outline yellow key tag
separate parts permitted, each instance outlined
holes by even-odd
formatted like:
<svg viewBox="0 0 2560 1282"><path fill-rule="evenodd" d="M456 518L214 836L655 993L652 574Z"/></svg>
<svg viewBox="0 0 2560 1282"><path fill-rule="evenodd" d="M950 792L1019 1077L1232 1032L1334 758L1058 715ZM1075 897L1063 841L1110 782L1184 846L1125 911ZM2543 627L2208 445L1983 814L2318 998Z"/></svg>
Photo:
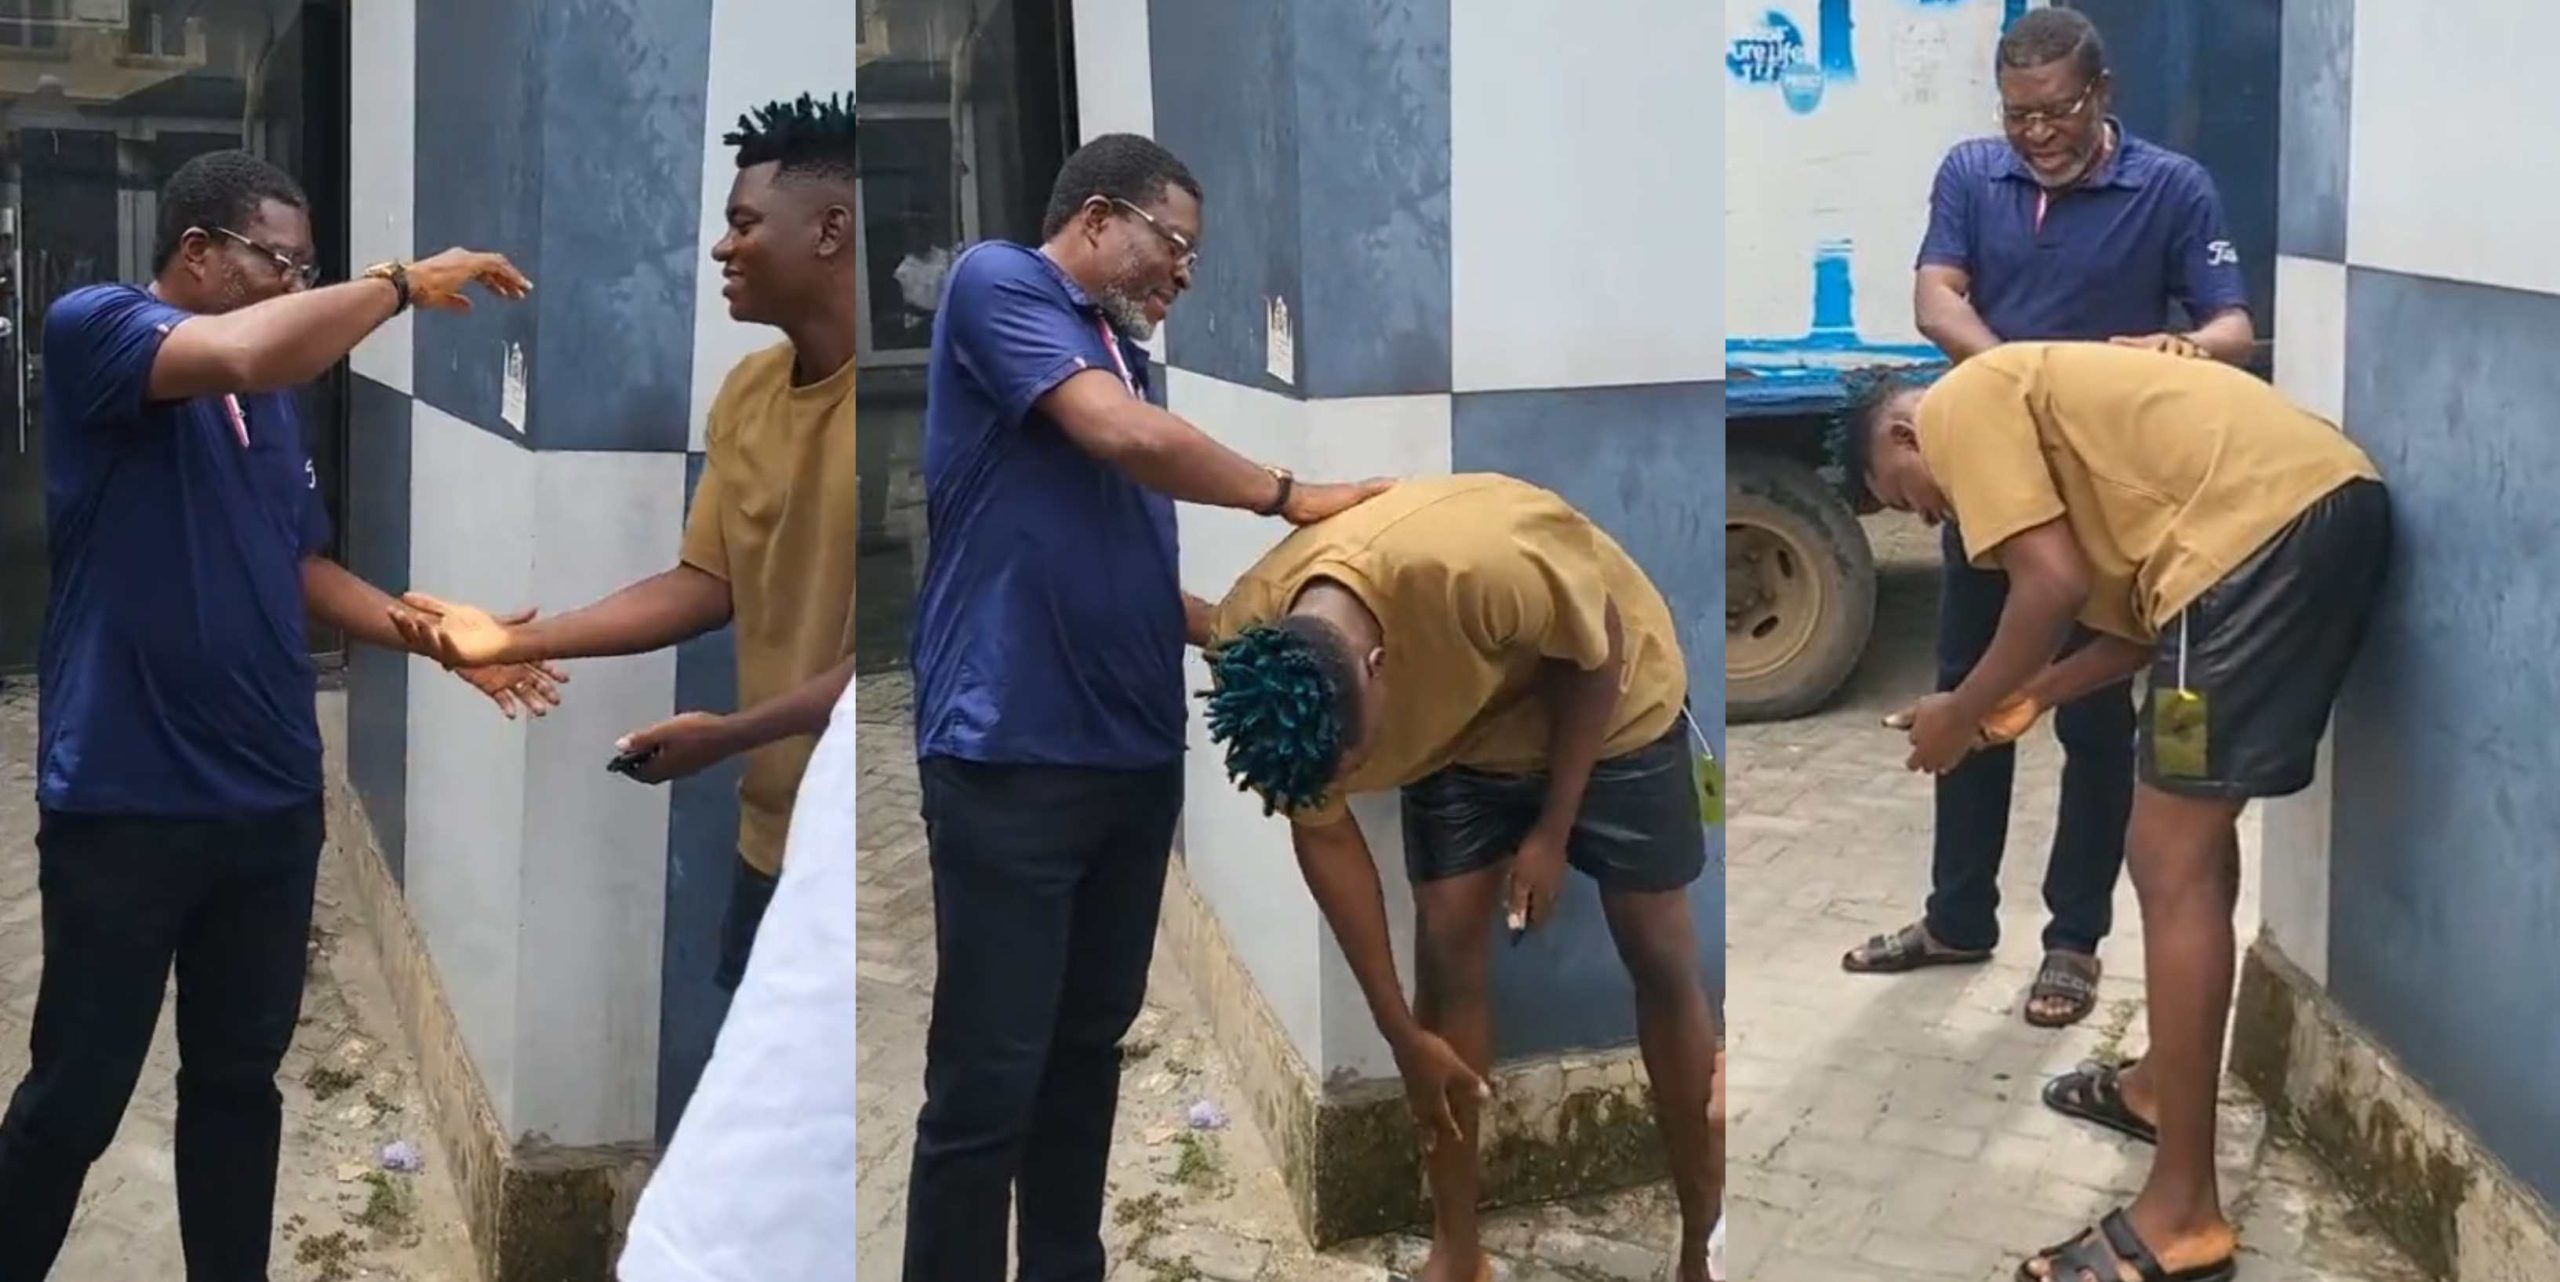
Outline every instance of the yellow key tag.
<svg viewBox="0 0 2560 1282"><path fill-rule="evenodd" d="M2208 774L2208 725L2206 697L2200 692L2174 689L2158 695L2154 701L2152 736L2153 767L2163 778L2202 778Z"/></svg>
<svg viewBox="0 0 2560 1282"><path fill-rule="evenodd" d="M1693 776L1702 823L1710 827L1720 826L1724 819L1724 782L1720 764L1711 753L1701 752L1695 758Z"/></svg>

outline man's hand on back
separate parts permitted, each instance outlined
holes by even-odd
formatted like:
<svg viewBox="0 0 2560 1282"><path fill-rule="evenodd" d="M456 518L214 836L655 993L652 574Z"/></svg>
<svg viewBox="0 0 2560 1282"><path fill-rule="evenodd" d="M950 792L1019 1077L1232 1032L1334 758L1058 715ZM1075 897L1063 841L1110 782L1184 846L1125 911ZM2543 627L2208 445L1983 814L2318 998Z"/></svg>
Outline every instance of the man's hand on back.
<svg viewBox="0 0 2560 1282"><path fill-rule="evenodd" d="M1355 483L1294 483L1280 515L1293 525L1306 526L1339 514L1385 492L1397 483L1392 478L1373 478Z"/></svg>
<svg viewBox="0 0 2560 1282"><path fill-rule="evenodd" d="M2212 354L2204 347L2186 336L2168 333L2156 333L2142 336L2119 336L2109 340L2113 345L2137 348L2193 359L2212 359Z"/></svg>

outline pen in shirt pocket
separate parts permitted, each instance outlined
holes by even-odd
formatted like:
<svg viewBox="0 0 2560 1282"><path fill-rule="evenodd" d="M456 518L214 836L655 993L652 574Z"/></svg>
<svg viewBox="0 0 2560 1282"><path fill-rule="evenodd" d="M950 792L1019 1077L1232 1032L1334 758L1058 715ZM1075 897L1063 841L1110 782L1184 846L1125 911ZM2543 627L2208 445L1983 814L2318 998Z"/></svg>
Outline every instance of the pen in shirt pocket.
<svg viewBox="0 0 2560 1282"><path fill-rule="evenodd" d="M250 438L243 408L235 394L227 393L222 397L225 410L240 446L245 449L250 446Z"/></svg>

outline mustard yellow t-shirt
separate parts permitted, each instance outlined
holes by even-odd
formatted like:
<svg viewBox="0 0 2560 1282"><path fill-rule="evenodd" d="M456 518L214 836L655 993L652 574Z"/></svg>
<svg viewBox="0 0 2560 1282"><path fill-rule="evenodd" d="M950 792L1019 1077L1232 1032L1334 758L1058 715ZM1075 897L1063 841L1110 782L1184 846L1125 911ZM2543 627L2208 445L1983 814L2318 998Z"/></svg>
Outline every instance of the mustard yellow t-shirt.
<svg viewBox="0 0 2560 1282"><path fill-rule="evenodd" d="M1633 560L1603 531L1553 493L1504 475L1476 474L1407 481L1345 513L1293 532L1243 575L1215 610L1211 633L1221 642L1284 616L1309 582L1329 579L1353 593L1382 623L1385 709L1374 748L1351 776L1334 786L1323 806L1291 815L1300 825L1321 826L1343 817L1346 794L1403 786L1454 763L1505 774L1536 774L1547 759L1550 716L1538 681L1544 660L1562 660L1591 671L1607 661L1606 607L1615 602L1624 646L1622 695L1602 753L1614 757L1648 745L1670 730L1683 708L1687 677L1668 604Z"/></svg>
<svg viewBox="0 0 2560 1282"><path fill-rule="evenodd" d="M1994 549L2016 534L2058 518L2066 519L2090 563L2093 584L2079 621L2099 631L2143 642L2155 641L2168 622L2324 496L2353 479L2380 479L2370 459L2333 424L2298 407L2264 381L2223 363L2096 343L2012 343L1964 361L1926 392L1917 413L1920 451L1954 510L1970 561L1995 569Z"/></svg>
<svg viewBox="0 0 2560 1282"><path fill-rule="evenodd" d="M732 370L709 412L705 462L684 533L681 560L730 584L740 709L784 693L843 662L853 651L858 530L857 520L855 364L851 361L830 377L804 387L791 386L795 350L787 342L749 356ZM772 875L780 866L797 786L816 742L802 735L770 744L749 755L741 788L740 854L756 869Z"/></svg>

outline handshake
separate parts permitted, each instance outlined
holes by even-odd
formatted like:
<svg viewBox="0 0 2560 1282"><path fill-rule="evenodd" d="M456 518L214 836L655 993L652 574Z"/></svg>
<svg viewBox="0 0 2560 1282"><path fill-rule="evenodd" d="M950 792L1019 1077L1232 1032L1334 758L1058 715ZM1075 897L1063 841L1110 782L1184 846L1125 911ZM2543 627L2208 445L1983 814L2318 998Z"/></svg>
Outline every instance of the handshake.
<svg viewBox="0 0 2560 1282"><path fill-rule="evenodd" d="M531 609L500 617L472 606L449 603L424 593L410 592L388 608L389 621L407 651L436 661L492 700L504 715L513 720L521 710L540 717L561 703L560 687L568 682L568 675L550 662L528 657L515 629L531 621L537 612Z"/></svg>

